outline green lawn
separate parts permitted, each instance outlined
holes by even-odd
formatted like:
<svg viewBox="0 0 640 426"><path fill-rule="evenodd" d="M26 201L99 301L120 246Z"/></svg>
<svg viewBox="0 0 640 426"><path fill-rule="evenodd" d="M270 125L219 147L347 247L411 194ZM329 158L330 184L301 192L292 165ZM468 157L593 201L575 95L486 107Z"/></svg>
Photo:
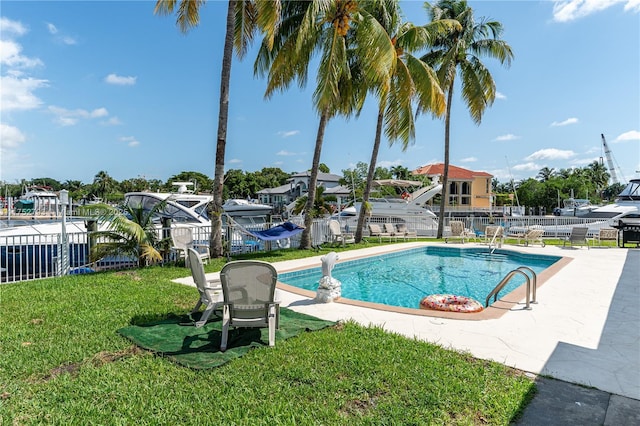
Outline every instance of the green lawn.
<svg viewBox="0 0 640 426"><path fill-rule="evenodd" d="M115 331L122 327L188 312L198 297L194 288L172 283L171 279L188 275L186 268L174 266L48 279L0 286L0 424L109 424L235 424L332 425L355 424L509 424L533 397L535 390L532 380L516 370L426 343L349 322L277 342L275 348L262 347L217 369L195 371L180 366L164 358L137 348ZM275 261L327 253L328 248L317 252L292 250L262 255L261 259ZM207 265L207 271L219 270L224 262L217 260Z"/></svg>

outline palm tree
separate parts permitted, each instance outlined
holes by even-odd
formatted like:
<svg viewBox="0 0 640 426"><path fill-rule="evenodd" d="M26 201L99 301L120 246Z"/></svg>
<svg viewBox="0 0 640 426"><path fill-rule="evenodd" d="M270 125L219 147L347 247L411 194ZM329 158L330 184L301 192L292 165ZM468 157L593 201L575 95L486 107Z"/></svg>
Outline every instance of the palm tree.
<svg viewBox="0 0 640 426"><path fill-rule="evenodd" d="M539 172L537 176L542 182L545 182L555 175L555 168L543 167Z"/></svg>
<svg viewBox="0 0 640 426"><path fill-rule="evenodd" d="M598 195L605 187L606 189L610 176L610 175L602 162L594 161L588 165L585 170L588 180L594 184L595 188L598 192Z"/></svg>
<svg viewBox="0 0 640 426"><path fill-rule="evenodd" d="M138 266L163 260L157 248L160 240L152 218L165 207L166 201L155 205L151 210L147 210L141 205L134 206L130 205L125 205L119 208L106 204L97 204L79 207L80 214L93 217L97 222L106 224L106 230L92 233L92 239L100 239L102 242L92 247L91 260L96 261L106 256L119 255L129 255L137 258Z"/></svg>
<svg viewBox="0 0 640 426"><path fill-rule="evenodd" d="M410 53L423 49L434 40L436 35L446 33L456 22L433 22L427 26L417 27L409 23L400 23L400 5L394 1L372 2L372 13L384 27L389 41L394 47L394 54L385 81L373 89L378 93L379 105L374 143L365 187L355 235L356 243L361 241L367 213L367 205L375 172L378 153L381 141L383 125L390 143L401 140L404 151L415 137L415 125L413 117L413 102L416 101L419 111L430 111L439 116L444 112L444 96L434 71L425 63L415 57ZM409 170L404 167L407 177Z"/></svg>
<svg viewBox="0 0 640 426"><path fill-rule="evenodd" d="M273 49L262 48L254 68L258 74L268 73L268 82L265 97L269 98L276 91L282 91L288 88L292 81L297 80L300 86L305 86L312 57L317 53L320 57L316 87L313 97L314 106L320 118L317 132L305 210L305 229L301 236L301 249L311 248L311 227L313 218L311 214L315 198L320 159L325 129L329 120L337 115L349 116L360 111L364 102L366 86L358 83L361 79L371 83L383 81L389 69L394 51L383 28L365 9L366 2L350 0L319 0L314 2L284 1L282 8L282 20L274 37Z"/></svg>
<svg viewBox="0 0 640 426"><path fill-rule="evenodd" d="M229 0L226 18L226 27L221 74L218 125L216 147L215 167L213 185L213 198L210 210L212 225L212 230L210 240L210 251L212 257L219 257L223 256L222 232L223 194L224 172L229 100L229 90L231 74L232 56L234 50L239 58L243 57L252 41L258 27L266 33L267 45L273 38L273 33L279 16L280 2L273 0L249 0L245 1ZM177 24L182 32L186 32L199 24L199 10L206 0L180 0L177 9ZM157 0L154 13L165 14L171 14L177 6L177 0Z"/></svg>
<svg viewBox="0 0 640 426"><path fill-rule="evenodd" d="M513 55L511 48L507 43L499 39L503 29L499 22L482 19L478 21L474 20L473 11L464 0L440 0L434 5L424 4L432 21L444 19L452 19L459 22L461 29L453 31L447 35L437 38L431 51L424 55L421 59L436 69L440 85L447 95L445 118L445 133L443 185L437 236L442 239L445 207L448 202L447 192L448 182L451 109L454 86L458 70L461 76L462 96L467 105L473 121L479 126L486 107L491 105L495 99L496 90L494 81L489 71L480 60L481 55L497 59L502 64L510 65Z"/></svg>
<svg viewBox="0 0 640 426"><path fill-rule="evenodd" d="M95 175L93 183L93 191L101 196L102 199L106 199L105 195L110 192L114 189L116 183L112 177L105 171L100 171Z"/></svg>

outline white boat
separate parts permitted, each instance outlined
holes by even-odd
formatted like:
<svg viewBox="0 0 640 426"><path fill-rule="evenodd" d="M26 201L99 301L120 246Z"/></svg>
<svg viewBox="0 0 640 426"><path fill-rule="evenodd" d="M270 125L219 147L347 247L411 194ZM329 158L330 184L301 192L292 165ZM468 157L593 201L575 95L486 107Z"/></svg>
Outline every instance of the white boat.
<svg viewBox="0 0 640 426"><path fill-rule="evenodd" d="M437 181L428 186L423 186L422 182L403 180L377 180L372 183L377 186L388 186L402 189L401 195L397 197L391 197L377 198L373 197L369 199L371 217L412 216L418 216L435 220L436 216L425 203L442 191L442 184ZM360 201L355 204L356 213L359 214L362 204ZM418 188L412 191L410 191L414 188Z"/></svg>
<svg viewBox="0 0 640 426"><path fill-rule="evenodd" d="M614 203L608 204L594 209L583 217L597 218L616 219L620 216L630 214L636 214L640 213L640 178L635 179L631 179L627 185L617 197Z"/></svg>
<svg viewBox="0 0 640 426"><path fill-rule="evenodd" d="M272 206L256 202L251 200L239 199L228 199L222 206L223 210L230 216L234 217L239 216L266 216L272 212Z"/></svg>
<svg viewBox="0 0 640 426"><path fill-rule="evenodd" d="M559 216L584 216L592 211L598 207L592 204L589 199L577 199L572 197L567 199L563 200L563 207L554 209L554 215Z"/></svg>
<svg viewBox="0 0 640 426"><path fill-rule="evenodd" d="M58 196L50 187L44 186L32 186L25 188L24 192L16 202L15 201L14 207L17 213L50 214L57 214L58 212L60 202Z"/></svg>

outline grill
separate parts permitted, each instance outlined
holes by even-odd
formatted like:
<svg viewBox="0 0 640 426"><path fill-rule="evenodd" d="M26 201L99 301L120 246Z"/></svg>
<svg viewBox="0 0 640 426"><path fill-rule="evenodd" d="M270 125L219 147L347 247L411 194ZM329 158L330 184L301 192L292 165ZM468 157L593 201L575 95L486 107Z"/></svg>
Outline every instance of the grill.
<svg viewBox="0 0 640 426"><path fill-rule="evenodd" d="M619 240L619 246L624 248L627 243L631 244L635 243L636 247L640 247L640 224L626 224L620 221L618 225L614 227L617 228L621 234L621 238Z"/></svg>

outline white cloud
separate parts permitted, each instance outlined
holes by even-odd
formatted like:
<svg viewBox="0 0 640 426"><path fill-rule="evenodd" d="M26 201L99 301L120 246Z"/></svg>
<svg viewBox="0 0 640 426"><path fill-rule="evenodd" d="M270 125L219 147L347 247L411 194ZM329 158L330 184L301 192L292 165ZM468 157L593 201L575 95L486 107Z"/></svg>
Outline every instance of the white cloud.
<svg viewBox="0 0 640 426"><path fill-rule="evenodd" d="M629 1L625 4L624 9L626 11L636 12L640 12L640 0L627 0Z"/></svg>
<svg viewBox="0 0 640 426"><path fill-rule="evenodd" d="M527 161L538 160L563 160L568 159L576 155L574 151L568 150L561 150L553 148L548 148L537 151L525 158Z"/></svg>
<svg viewBox="0 0 640 426"><path fill-rule="evenodd" d="M467 157L459 160L462 163L467 163L479 161L478 160L476 157Z"/></svg>
<svg viewBox="0 0 640 426"><path fill-rule="evenodd" d="M4 39L4 37L10 38L13 36L21 36L27 33L28 31L26 27L22 25L22 23L15 21L9 19L4 17L0 17L0 33Z"/></svg>
<svg viewBox="0 0 640 426"><path fill-rule="evenodd" d="M496 91L495 97L497 98L495 99L505 100L507 99L506 95L503 94L503 93Z"/></svg>
<svg viewBox="0 0 640 426"><path fill-rule="evenodd" d="M299 154L292 152L291 152L284 150L282 150L277 153L276 154L276 155L281 156L295 156Z"/></svg>
<svg viewBox="0 0 640 426"><path fill-rule="evenodd" d="M494 141L510 141L520 139L520 137L513 134L505 134L507 135L502 135L495 138Z"/></svg>
<svg viewBox="0 0 640 426"><path fill-rule="evenodd" d="M109 84L120 85L133 85L136 83L137 77L129 76L119 76L115 74L112 73L105 77L104 81Z"/></svg>
<svg viewBox="0 0 640 426"><path fill-rule="evenodd" d="M37 58L32 58L22 55L22 46L14 41L12 40L0 40L0 64L11 67L22 68L31 68L42 65L42 61Z"/></svg>
<svg viewBox="0 0 640 426"><path fill-rule="evenodd" d="M100 123L107 126L111 126L122 125L122 123L118 117L110 117L109 119L102 122Z"/></svg>
<svg viewBox="0 0 640 426"><path fill-rule="evenodd" d="M580 121L576 118L569 118L565 120L560 122L555 121L551 123L551 127L559 127L574 124L576 124Z"/></svg>
<svg viewBox="0 0 640 426"><path fill-rule="evenodd" d="M527 163L519 164L514 166L512 170L521 171L537 171L541 169L541 167L537 164L533 162L529 162Z"/></svg>
<svg viewBox="0 0 640 426"><path fill-rule="evenodd" d="M17 148L21 144L25 142L26 138L22 132L17 128L0 122L0 151Z"/></svg>
<svg viewBox="0 0 640 426"><path fill-rule="evenodd" d="M126 142L129 147L135 147L139 145L140 143L135 137L131 136L123 136L125 137L120 137L120 141L125 142Z"/></svg>
<svg viewBox="0 0 640 426"><path fill-rule="evenodd" d="M104 108L99 108L89 111L82 109L69 110L64 108L53 106L49 106L48 109L55 117L54 121L63 126L71 126L76 124L81 119L88 119L106 117L108 116L108 111Z"/></svg>
<svg viewBox="0 0 640 426"><path fill-rule="evenodd" d="M73 38L69 36L65 35L58 35L59 31L57 27L54 24L50 23L46 23L46 25L47 29L50 34L55 36L55 41L60 42L67 45L73 45L77 44L76 40Z"/></svg>
<svg viewBox="0 0 640 426"><path fill-rule="evenodd" d="M620 134L613 142L623 142L635 140L640 140L640 131L634 130ZM637 1L640 2L640 0Z"/></svg>
<svg viewBox="0 0 640 426"><path fill-rule="evenodd" d="M569 22L599 12L617 4L625 3L624 10L634 12L640 11L640 2L637 0L563 0L554 2L553 11L553 20L557 22Z"/></svg>
<svg viewBox="0 0 640 426"><path fill-rule="evenodd" d="M48 81L39 79L27 78L18 78L9 75L7 76L0 76L0 85L2 89L0 92L0 111L4 112L16 110L29 110L37 108L43 103L41 99L36 96L33 92L40 88L48 86Z"/></svg>
<svg viewBox="0 0 640 426"><path fill-rule="evenodd" d="M240 159L232 159L228 161L228 163L233 164L238 164L242 163L242 160Z"/></svg>
<svg viewBox="0 0 640 426"><path fill-rule="evenodd" d="M570 161L570 164L580 167L591 164L595 161L599 161L601 157L592 157L594 158L589 158L575 159Z"/></svg>
<svg viewBox="0 0 640 426"><path fill-rule="evenodd" d="M289 131L278 131L277 134L278 135L284 138L287 138L298 134L301 132L298 130L291 130Z"/></svg>

